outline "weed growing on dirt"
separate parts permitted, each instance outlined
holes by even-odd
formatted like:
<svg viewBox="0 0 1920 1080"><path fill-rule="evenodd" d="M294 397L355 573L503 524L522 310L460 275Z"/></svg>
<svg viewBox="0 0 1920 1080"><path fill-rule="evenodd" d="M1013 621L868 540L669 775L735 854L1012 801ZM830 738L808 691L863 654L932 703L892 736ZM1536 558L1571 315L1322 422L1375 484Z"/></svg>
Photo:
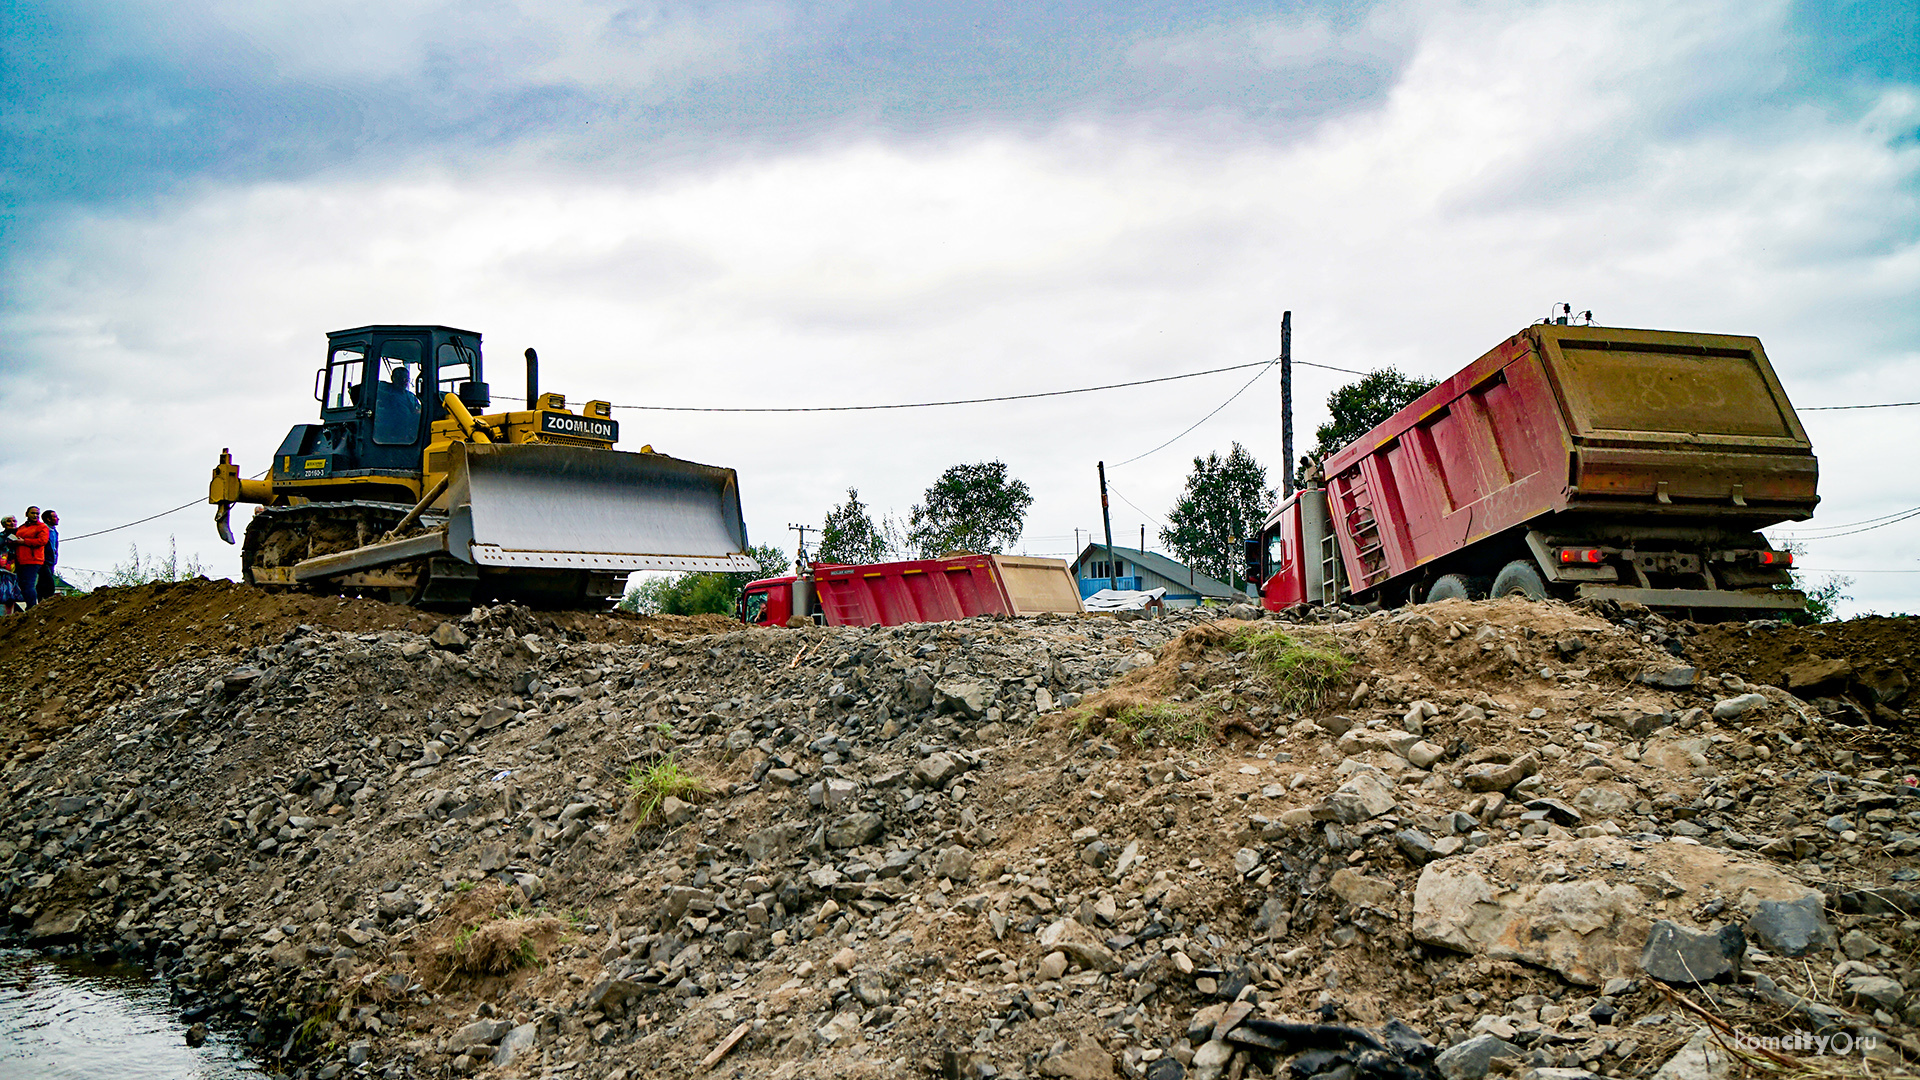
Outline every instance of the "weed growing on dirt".
<svg viewBox="0 0 1920 1080"><path fill-rule="evenodd" d="M501 975L516 969L537 966L538 954L535 936L556 929L557 920L517 918L491 921L463 928L454 938L447 957L449 975Z"/></svg>
<svg viewBox="0 0 1920 1080"><path fill-rule="evenodd" d="M1236 636L1235 644L1246 650L1252 660L1267 675L1278 695L1280 708L1289 711L1302 711L1317 705L1323 692L1345 679L1355 661L1336 650L1294 637L1278 629L1249 628Z"/></svg>
<svg viewBox="0 0 1920 1080"><path fill-rule="evenodd" d="M629 771L626 778L627 787L637 801L636 825L647 822L669 796L687 800L707 793L709 789L706 783L683 768L669 755L647 766L635 765Z"/></svg>
<svg viewBox="0 0 1920 1080"><path fill-rule="evenodd" d="M1112 720L1113 726L1124 732L1138 745L1157 741L1190 745L1197 743L1208 733L1209 727L1205 720L1175 705L1163 703L1156 705L1126 709Z"/></svg>
<svg viewBox="0 0 1920 1080"><path fill-rule="evenodd" d="M1093 712L1085 712L1074 717L1073 724L1084 735L1102 731L1117 733L1137 747L1161 743L1192 745L1199 743L1209 732L1210 726L1205 718L1179 706L1167 702L1143 705L1130 705L1109 716L1103 717Z"/></svg>

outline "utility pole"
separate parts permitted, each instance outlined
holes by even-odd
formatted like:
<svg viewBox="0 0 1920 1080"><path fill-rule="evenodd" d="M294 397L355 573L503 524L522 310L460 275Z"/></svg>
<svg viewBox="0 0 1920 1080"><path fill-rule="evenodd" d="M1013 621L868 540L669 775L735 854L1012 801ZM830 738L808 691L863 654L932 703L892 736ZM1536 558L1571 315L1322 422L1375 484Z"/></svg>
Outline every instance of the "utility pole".
<svg viewBox="0 0 1920 1080"><path fill-rule="evenodd" d="M1117 570L1114 557L1108 495L1103 460L1098 465L1103 524L1105 534L1109 573L1109 588L1117 591Z"/></svg>
<svg viewBox="0 0 1920 1080"><path fill-rule="evenodd" d="M1293 427L1291 372L1291 310L1283 312L1280 334L1280 362L1283 462L1283 479L1282 498L1290 497L1294 489Z"/></svg>
<svg viewBox="0 0 1920 1080"><path fill-rule="evenodd" d="M813 527L804 525L791 524L787 527L792 531L798 532L798 551L796 561L796 573L803 575L807 572L807 550L805 544L805 537L807 532L812 531L818 532L819 530Z"/></svg>

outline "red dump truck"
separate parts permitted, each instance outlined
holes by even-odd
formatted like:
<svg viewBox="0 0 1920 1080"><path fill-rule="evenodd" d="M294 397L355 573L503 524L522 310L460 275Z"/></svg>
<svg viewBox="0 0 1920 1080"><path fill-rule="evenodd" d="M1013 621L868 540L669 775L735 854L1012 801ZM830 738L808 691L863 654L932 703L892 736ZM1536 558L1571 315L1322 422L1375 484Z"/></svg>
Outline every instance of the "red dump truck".
<svg viewBox="0 0 1920 1080"><path fill-rule="evenodd" d="M986 614L1024 615L1083 612L1078 589L1067 563L1063 560L1000 555L960 555L947 558L864 565L812 563L808 574L752 581L745 588L737 614L748 625L782 627L796 617L833 626L883 626L951 620Z"/></svg>
<svg viewBox="0 0 1920 1080"><path fill-rule="evenodd" d="M1810 517L1817 503L1817 463L1810 444L1757 338L1546 323L1521 331L1322 463L1323 485L1303 489L1280 504L1246 552L1248 580L1261 582L1264 605L1273 610L1337 600L1390 606L1428 600L1498 596L1613 598L1692 615L1761 617L1804 608L1804 595L1789 589L1791 555L1772 548L1758 529Z"/></svg>

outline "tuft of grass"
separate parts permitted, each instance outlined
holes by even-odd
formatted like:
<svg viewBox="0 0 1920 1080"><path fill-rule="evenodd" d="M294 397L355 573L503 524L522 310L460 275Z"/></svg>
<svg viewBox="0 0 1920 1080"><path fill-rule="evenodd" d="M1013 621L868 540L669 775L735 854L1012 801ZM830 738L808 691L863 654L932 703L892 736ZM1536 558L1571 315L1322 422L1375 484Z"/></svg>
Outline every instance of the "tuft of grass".
<svg viewBox="0 0 1920 1080"><path fill-rule="evenodd" d="M1210 726L1204 718L1174 704L1162 703L1128 705L1109 715L1088 711L1075 716L1073 723L1084 735L1098 731L1112 732L1139 747L1157 743L1197 744L1210 732Z"/></svg>
<svg viewBox="0 0 1920 1080"><path fill-rule="evenodd" d="M690 801L710 791L705 781L687 771L669 755L645 766L635 765L629 769L625 783L637 802L636 827L650 820L669 796Z"/></svg>
<svg viewBox="0 0 1920 1080"><path fill-rule="evenodd" d="M1210 730L1206 720L1168 702L1154 705L1126 708L1111 720L1112 726L1127 735L1137 746L1159 741L1189 745L1199 743Z"/></svg>
<svg viewBox="0 0 1920 1080"><path fill-rule="evenodd" d="M463 928L455 937L448 955L449 974L480 975L501 975L518 968L537 966L538 954L534 939L538 934L554 929L555 919L521 919L496 920Z"/></svg>
<svg viewBox="0 0 1920 1080"><path fill-rule="evenodd" d="M1246 650L1250 657L1268 677L1277 693L1281 707L1288 711L1303 711L1316 706L1325 691L1345 680L1355 662L1337 650L1294 637L1276 628L1249 628L1236 636L1235 644Z"/></svg>

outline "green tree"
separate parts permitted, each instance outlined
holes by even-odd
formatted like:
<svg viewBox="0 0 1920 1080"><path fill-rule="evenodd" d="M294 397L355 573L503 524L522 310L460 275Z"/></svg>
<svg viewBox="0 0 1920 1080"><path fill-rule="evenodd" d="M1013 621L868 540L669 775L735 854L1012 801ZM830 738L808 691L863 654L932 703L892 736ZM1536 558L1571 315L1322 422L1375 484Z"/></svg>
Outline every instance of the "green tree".
<svg viewBox="0 0 1920 1080"><path fill-rule="evenodd" d="M1316 444L1298 464L1296 475L1299 486L1304 486L1309 462L1323 462L1436 385L1436 381L1404 375L1394 369L1386 368L1375 371L1352 383L1339 387L1327 399L1330 420L1316 429Z"/></svg>
<svg viewBox="0 0 1920 1080"><path fill-rule="evenodd" d="M950 466L924 494L924 502L910 509L906 539L909 546L923 558L934 558L952 551L999 554L1021 537L1026 512L1034 498L1025 482L1009 477L1003 461Z"/></svg>
<svg viewBox="0 0 1920 1080"><path fill-rule="evenodd" d="M815 557L818 561L848 564L861 564L885 561L888 551L887 539L869 514L869 508L860 501L856 487L849 487L845 503L830 510L826 515Z"/></svg>
<svg viewBox="0 0 1920 1080"><path fill-rule="evenodd" d="M207 569L199 563L197 555L188 555L184 562L179 557L176 538L170 534L168 551L164 558L152 553L143 557L136 544L130 544L130 554L128 563L114 565L106 577L105 585L117 587L133 586L153 582L173 582L207 576Z"/></svg>
<svg viewBox="0 0 1920 1080"><path fill-rule="evenodd" d="M707 614L732 614L747 582L791 573L792 566L783 550L771 545L758 545L749 549L759 569L750 573L689 572L669 577L650 578L629 589L617 606L621 609L642 614L686 615Z"/></svg>
<svg viewBox="0 0 1920 1080"><path fill-rule="evenodd" d="M1274 502L1275 489L1267 484L1267 471L1236 441L1224 459L1216 451L1203 458L1196 457L1183 494L1168 514L1169 526L1160 530L1159 537L1166 546L1196 570L1228 583L1237 579L1241 556L1237 542L1257 536Z"/></svg>
<svg viewBox="0 0 1920 1080"><path fill-rule="evenodd" d="M1842 575L1829 575L1816 585L1808 575L1798 569L1790 569L1791 584L1787 587L1802 591L1806 598L1805 611L1788 615L1785 621L1806 624L1834 621L1837 617L1835 608L1838 603L1853 599L1844 591L1854 585L1854 578ZM1797 560L1807 555L1805 545L1798 543L1788 543L1787 548Z"/></svg>

